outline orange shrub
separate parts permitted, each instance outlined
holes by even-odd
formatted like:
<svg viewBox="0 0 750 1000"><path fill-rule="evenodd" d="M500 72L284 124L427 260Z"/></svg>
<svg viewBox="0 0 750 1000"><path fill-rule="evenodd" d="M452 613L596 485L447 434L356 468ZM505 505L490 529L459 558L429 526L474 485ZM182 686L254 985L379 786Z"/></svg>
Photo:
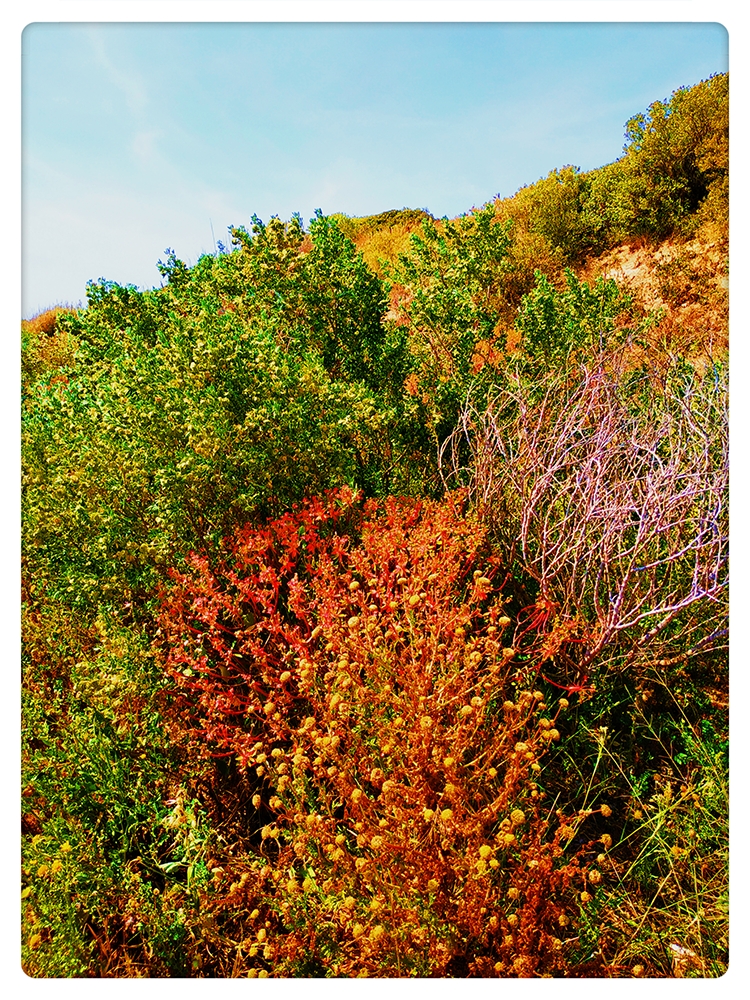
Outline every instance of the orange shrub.
<svg viewBox="0 0 750 1000"><path fill-rule="evenodd" d="M263 528L241 530L222 568L214 570L197 556L162 599L161 627L168 646L167 670L182 692L181 725L196 727L197 744L238 760L252 793L251 860L230 865L231 886L207 904L233 937L244 940L237 964L243 975L527 976L564 971L588 876L571 844L582 821L551 813L542 788L544 755L560 738L557 710L545 704L542 693L519 689L513 680L515 651L503 641L510 624L496 583L499 565L486 548L484 530L461 510L460 495L441 502L387 500L362 504L352 492L340 491L325 500L312 501Z"/></svg>

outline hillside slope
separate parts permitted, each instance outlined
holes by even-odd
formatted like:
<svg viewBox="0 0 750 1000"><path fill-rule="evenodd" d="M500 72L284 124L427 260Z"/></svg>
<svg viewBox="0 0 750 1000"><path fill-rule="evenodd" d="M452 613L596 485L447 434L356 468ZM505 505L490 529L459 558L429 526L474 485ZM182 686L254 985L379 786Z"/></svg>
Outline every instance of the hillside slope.
<svg viewBox="0 0 750 1000"><path fill-rule="evenodd" d="M716 76L630 119L623 158L586 175L572 167L452 220L405 208L367 218L257 219L233 231L233 249L186 264L170 252L159 264L164 286L146 291L104 280L89 285L86 309L53 309L22 325L23 512L22 961L28 975L41 978L720 977L727 968L728 833L728 470L726 77Z"/></svg>

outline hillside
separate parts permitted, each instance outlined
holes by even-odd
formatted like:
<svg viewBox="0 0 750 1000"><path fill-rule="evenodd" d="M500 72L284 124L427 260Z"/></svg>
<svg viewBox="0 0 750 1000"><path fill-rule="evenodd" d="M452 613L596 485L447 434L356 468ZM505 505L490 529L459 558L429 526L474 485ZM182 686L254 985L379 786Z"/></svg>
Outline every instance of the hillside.
<svg viewBox="0 0 750 1000"><path fill-rule="evenodd" d="M92 281L85 309L53 308L22 324L23 488L23 967L32 977L501 977L717 977L727 967L727 781L728 483L727 364L728 78L719 74L629 119L622 158L593 172L566 166L509 197L440 221L420 209L262 221L232 230L232 247L189 266L168 250L155 290Z"/></svg>

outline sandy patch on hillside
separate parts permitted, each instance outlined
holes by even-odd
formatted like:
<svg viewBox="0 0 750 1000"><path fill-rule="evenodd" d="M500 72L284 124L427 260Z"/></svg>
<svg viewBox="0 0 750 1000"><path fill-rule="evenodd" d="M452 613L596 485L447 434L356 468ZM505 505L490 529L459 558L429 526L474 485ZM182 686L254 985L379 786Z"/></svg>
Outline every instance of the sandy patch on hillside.
<svg viewBox="0 0 750 1000"><path fill-rule="evenodd" d="M728 260L726 246L694 239L688 242L668 240L660 244L633 243L623 245L587 262L580 276L589 282L600 276L613 279L646 310L663 310L664 317L660 325L665 347L684 351L690 355L725 351L728 346Z"/></svg>

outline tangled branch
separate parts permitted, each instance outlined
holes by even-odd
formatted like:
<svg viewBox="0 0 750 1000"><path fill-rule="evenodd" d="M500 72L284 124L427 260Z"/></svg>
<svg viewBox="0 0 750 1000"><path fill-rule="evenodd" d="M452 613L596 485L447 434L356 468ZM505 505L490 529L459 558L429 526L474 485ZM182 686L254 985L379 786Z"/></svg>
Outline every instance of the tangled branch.
<svg viewBox="0 0 750 1000"><path fill-rule="evenodd" d="M516 372L480 412L468 402L456 430L444 447L440 458L444 478L465 474L464 456L468 445L470 486L476 506L538 586L538 606L547 609L551 632L580 621L587 637L576 657L578 670L585 673L597 658L630 663L637 659L679 659L725 646L728 572L728 433L726 372L715 367L701 377L675 360L665 372L627 372L603 356L572 371L547 373L532 383Z"/></svg>

